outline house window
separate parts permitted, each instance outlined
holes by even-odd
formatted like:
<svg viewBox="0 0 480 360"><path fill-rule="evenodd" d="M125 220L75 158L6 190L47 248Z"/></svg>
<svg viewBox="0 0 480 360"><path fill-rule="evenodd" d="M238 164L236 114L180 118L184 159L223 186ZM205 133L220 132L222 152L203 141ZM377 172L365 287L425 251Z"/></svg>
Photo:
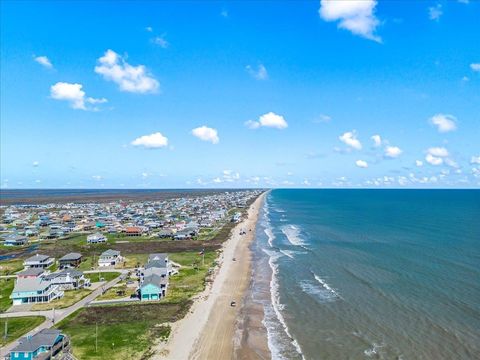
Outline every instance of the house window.
<svg viewBox="0 0 480 360"><path fill-rule="evenodd" d="M25 358L28 358L29 354L28 352L25 352L24 355Z"/></svg>
<svg viewBox="0 0 480 360"><path fill-rule="evenodd" d="M18 358L19 357L19 353L17 352L15 352L14 355L15 358Z"/></svg>

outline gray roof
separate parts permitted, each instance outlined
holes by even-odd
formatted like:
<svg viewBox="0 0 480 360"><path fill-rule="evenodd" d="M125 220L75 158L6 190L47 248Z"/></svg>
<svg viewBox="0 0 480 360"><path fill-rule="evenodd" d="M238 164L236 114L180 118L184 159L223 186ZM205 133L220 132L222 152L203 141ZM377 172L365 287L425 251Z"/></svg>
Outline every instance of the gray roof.
<svg viewBox="0 0 480 360"><path fill-rule="evenodd" d="M159 260L151 260L153 261L149 261L145 266L145 269L154 268L166 268L166 264L165 261Z"/></svg>
<svg viewBox="0 0 480 360"><path fill-rule="evenodd" d="M43 278L45 278L45 280L50 280L60 276L66 276L68 273L71 277L78 278L76 277L80 277L84 274L81 271L73 269L66 269L59 272L55 272L47 275Z"/></svg>
<svg viewBox="0 0 480 360"><path fill-rule="evenodd" d="M60 261L65 261L78 260L83 256L79 253L69 253L63 256L63 257L58 260Z"/></svg>
<svg viewBox="0 0 480 360"><path fill-rule="evenodd" d="M13 292L17 292L38 291L42 291L46 289L50 284L50 281L47 281L37 277L35 278L18 278L14 288Z"/></svg>
<svg viewBox="0 0 480 360"><path fill-rule="evenodd" d="M52 347L55 343L56 339L61 335L61 331L52 329L44 329L29 338L28 337L24 337L19 340L20 344L13 349L12 348L12 352L32 352L36 350L42 346Z"/></svg>
<svg viewBox="0 0 480 360"><path fill-rule="evenodd" d="M120 251L109 249L105 251L100 255L103 256L118 256L120 255Z"/></svg>
<svg viewBox="0 0 480 360"><path fill-rule="evenodd" d="M47 259L51 257L48 257L50 256L37 254L25 260L25 262L43 261L47 260Z"/></svg>
<svg viewBox="0 0 480 360"><path fill-rule="evenodd" d="M144 270L144 277L147 277L153 274L160 276L166 276L168 273L168 271L166 267L161 268L155 267L151 267Z"/></svg>
<svg viewBox="0 0 480 360"><path fill-rule="evenodd" d="M166 278L164 278L160 276L155 274L151 274L151 275L145 277L143 282L141 286L143 286L142 287L147 285L152 284L158 287L161 287L162 284L166 284L167 282Z"/></svg>
<svg viewBox="0 0 480 360"><path fill-rule="evenodd" d="M168 257L168 254L164 253L154 253L149 255L148 262L150 262L156 260L163 261L165 263Z"/></svg>
<svg viewBox="0 0 480 360"><path fill-rule="evenodd" d="M43 273L45 269L41 268L28 268L16 274L19 276L37 276Z"/></svg>

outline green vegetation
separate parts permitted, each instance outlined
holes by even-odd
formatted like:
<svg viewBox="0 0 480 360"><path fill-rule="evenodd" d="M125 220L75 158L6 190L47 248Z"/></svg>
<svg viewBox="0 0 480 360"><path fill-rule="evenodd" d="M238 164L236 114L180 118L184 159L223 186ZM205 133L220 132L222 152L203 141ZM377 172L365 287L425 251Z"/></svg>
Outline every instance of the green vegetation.
<svg viewBox="0 0 480 360"><path fill-rule="evenodd" d="M65 308L73 305L82 299L90 294L93 291L89 289L80 289L78 290L72 290L64 291L64 295L62 298L54 300L48 303L40 303L32 305L32 310L36 311L37 310L49 310L54 308L57 309Z"/></svg>
<svg viewBox="0 0 480 360"><path fill-rule="evenodd" d="M125 282L121 282L112 287L106 291L103 295L99 296L96 300L108 300L119 299L127 297L129 297L134 294L135 294L136 290L136 287L128 287Z"/></svg>
<svg viewBox="0 0 480 360"><path fill-rule="evenodd" d="M0 345L5 345L17 339L44 322L45 318L42 316L29 316L27 317L15 317L9 318L7 323L8 327L7 339L5 339L4 334L5 324L7 319L3 318L0 318L0 327L2 335L0 341Z"/></svg>
<svg viewBox="0 0 480 360"><path fill-rule="evenodd" d="M96 272L92 273L88 273L84 274L86 278L89 278L92 283L95 282L104 281L108 282L112 280L121 275L119 272Z"/></svg>
<svg viewBox="0 0 480 360"><path fill-rule="evenodd" d="M12 301L9 297L11 294L14 287L15 278L10 278L2 279L4 278L0 279L0 311L5 311L12 306Z"/></svg>
<svg viewBox="0 0 480 360"><path fill-rule="evenodd" d="M21 259L13 259L11 260L1 261L0 264L0 275L10 275L22 270L23 268L23 260Z"/></svg>
<svg viewBox="0 0 480 360"><path fill-rule="evenodd" d="M191 297L205 289L206 279L210 268L212 268L215 264L215 260L217 256L216 252L205 252L205 261L203 265L202 256L195 252L187 252L183 253L177 253L169 255L171 261L178 263L183 266L180 269L178 274L170 277L169 281L169 285L165 301L175 303L189 300Z"/></svg>
<svg viewBox="0 0 480 360"><path fill-rule="evenodd" d="M138 265L142 266L145 265L148 259L149 254L127 254L125 258L125 268L134 268L138 266Z"/></svg>
<svg viewBox="0 0 480 360"><path fill-rule="evenodd" d="M74 355L80 359L105 359L114 357L120 359L134 359L147 358L151 351L152 345L159 339L163 340L169 337L171 327L162 324L173 322L183 317L189 309L190 301L176 304L157 303L114 306L95 306L81 309L56 325L71 338ZM97 350L95 345L97 333Z"/></svg>

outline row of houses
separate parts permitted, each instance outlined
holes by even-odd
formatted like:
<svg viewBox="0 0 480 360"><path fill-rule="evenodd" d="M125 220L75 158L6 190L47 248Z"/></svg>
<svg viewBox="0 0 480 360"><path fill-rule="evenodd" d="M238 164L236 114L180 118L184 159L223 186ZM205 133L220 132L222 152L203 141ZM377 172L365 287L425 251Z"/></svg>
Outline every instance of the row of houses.
<svg viewBox="0 0 480 360"><path fill-rule="evenodd" d="M106 241L106 234L120 234L124 236L151 236L168 237L179 240L189 238L196 235L203 228L215 227L220 222L225 220L230 209L244 207L250 199L259 194L259 190L246 190L244 191L228 191L193 197L186 197L157 201L116 201L104 203L91 203L83 204L79 203L34 205L12 205L0 207L0 237L4 245L13 246L25 245L29 240L60 239L73 232L93 235L87 241L93 244Z"/></svg>

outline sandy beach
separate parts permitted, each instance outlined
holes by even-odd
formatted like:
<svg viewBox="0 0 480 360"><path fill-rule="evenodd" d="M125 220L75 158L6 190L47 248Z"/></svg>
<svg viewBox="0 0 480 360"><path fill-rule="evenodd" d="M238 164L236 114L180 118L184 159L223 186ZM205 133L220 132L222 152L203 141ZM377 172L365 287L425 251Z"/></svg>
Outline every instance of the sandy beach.
<svg viewBox="0 0 480 360"><path fill-rule="evenodd" d="M249 337L248 344L244 346L246 336L244 331L245 327L239 319L249 318L244 314L247 309L241 309L251 278L251 255L249 247L255 236L255 228L259 211L265 198L265 193L258 197L248 210L248 216L233 229L230 237L224 244L213 283L194 299L194 303L186 317L172 325L172 332L169 339L166 343L159 344L155 350L155 359L173 359L177 360L192 359L200 359L265 358L268 353L266 334L259 329ZM238 304L234 307L230 306L231 300ZM240 235L241 230L245 230L246 234Z"/></svg>

